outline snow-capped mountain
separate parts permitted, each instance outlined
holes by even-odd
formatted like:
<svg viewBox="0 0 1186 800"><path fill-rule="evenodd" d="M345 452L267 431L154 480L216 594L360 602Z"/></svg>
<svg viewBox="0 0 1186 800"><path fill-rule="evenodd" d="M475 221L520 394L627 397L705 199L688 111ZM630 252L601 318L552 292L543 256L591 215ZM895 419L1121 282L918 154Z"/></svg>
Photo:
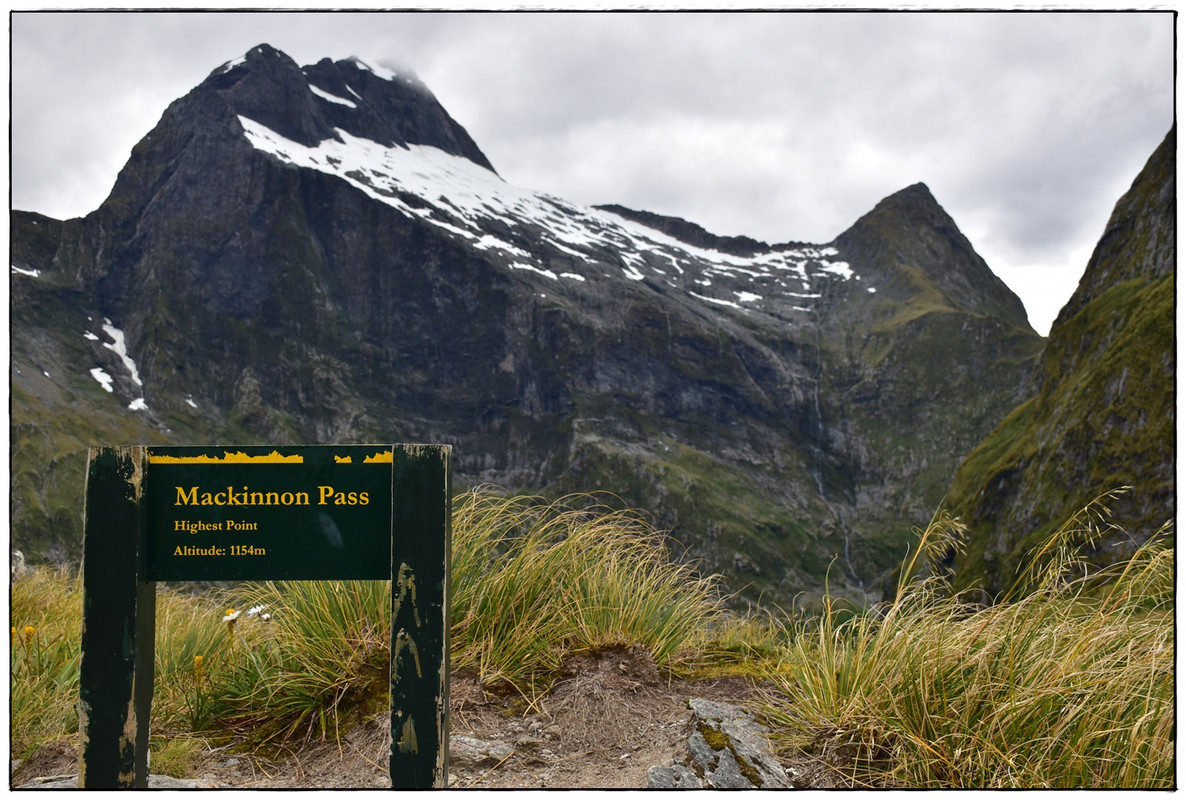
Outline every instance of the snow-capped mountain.
<svg viewBox="0 0 1186 800"><path fill-rule="evenodd" d="M655 280L703 301L739 309L744 306L766 308L766 295L793 299L790 308L808 313L821 295L815 281L855 277L848 264L838 260L836 247L782 247L742 256L697 247L604 210L579 206L552 196L511 186L489 169L434 147L421 145L383 145L336 128L333 137L307 148L250 119L238 116L246 137L255 147L285 163L334 175L411 219L423 220L479 249L492 249L505 256L511 269L531 271L555 281L623 278L634 281ZM313 94L329 102L352 102L326 93L309 84ZM616 274L606 272L606 252L617 255Z"/></svg>
<svg viewBox="0 0 1186 800"><path fill-rule="evenodd" d="M652 512L688 555L727 575L730 588L777 603L818 589L834 556L832 586L877 594L912 527L927 522L961 457L1011 409L1042 341L1028 326L1021 303L994 275L922 183L889 196L832 242L770 245L741 237L717 237L686 221L615 206L587 207L505 182L471 138L418 80L351 59L303 67L263 44L223 66L166 111L158 125L136 146L105 204L83 219L60 221L18 211L12 217L14 539L27 553L63 557L77 546L77 501L86 445L98 442L240 443L430 441L454 444L456 485L492 482L516 491L606 491Z"/></svg>

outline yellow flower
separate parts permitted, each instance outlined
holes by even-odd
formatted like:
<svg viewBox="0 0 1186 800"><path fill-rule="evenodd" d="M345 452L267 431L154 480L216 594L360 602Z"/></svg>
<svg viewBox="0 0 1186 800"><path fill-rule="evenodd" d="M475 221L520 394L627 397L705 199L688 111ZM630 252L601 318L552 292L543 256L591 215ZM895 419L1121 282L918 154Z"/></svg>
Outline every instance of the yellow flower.
<svg viewBox="0 0 1186 800"><path fill-rule="evenodd" d="M203 656L199 655L194 656L193 669L193 673L196 682L200 683L204 675L203 666Z"/></svg>
<svg viewBox="0 0 1186 800"><path fill-rule="evenodd" d="M30 645L34 634L36 630L31 626L26 626L24 629L24 639L26 647Z"/></svg>

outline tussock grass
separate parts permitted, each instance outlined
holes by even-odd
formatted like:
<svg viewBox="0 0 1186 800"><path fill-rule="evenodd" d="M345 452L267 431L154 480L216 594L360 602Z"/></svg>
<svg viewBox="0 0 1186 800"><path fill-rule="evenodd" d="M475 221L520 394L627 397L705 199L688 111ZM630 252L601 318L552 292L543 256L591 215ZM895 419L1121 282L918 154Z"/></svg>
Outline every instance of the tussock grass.
<svg viewBox="0 0 1186 800"><path fill-rule="evenodd" d="M165 775L182 779L190 776L206 745L205 741L199 737L183 736L174 736L150 743L151 757L151 770L153 774Z"/></svg>
<svg viewBox="0 0 1186 800"><path fill-rule="evenodd" d="M81 601L81 580L66 569L35 568L20 579L11 592L11 675L10 757L15 761L25 759L46 742L77 735L79 722L77 712Z"/></svg>
<svg viewBox="0 0 1186 800"><path fill-rule="evenodd" d="M46 742L77 737L82 595L81 577L75 569L36 567L13 582L11 590L11 676L10 757L17 761L26 758ZM154 710L171 725L178 719L185 719L187 729L199 730L206 725L194 721L193 656L205 653L208 671L218 670L218 625L211 625L210 611L192 597L163 588L158 590L155 693Z"/></svg>
<svg viewBox="0 0 1186 800"><path fill-rule="evenodd" d="M529 497L507 497L486 488L461 495L455 501L453 531L452 651L454 668L476 671L490 687L510 688L530 700L547 689L567 654L619 645L643 644L661 665L691 664L690 653L707 641L731 640L736 662L744 650L731 628L722 627L722 599L714 580L697 577L690 567L669 561L662 537L636 512L610 509L589 495L551 502ZM335 736L354 720L382 709L387 702L390 617L389 585L384 581L249 582L222 593L195 595L158 589L154 715L162 729L220 737L235 733L259 746ZM13 587L13 755L20 758L48 740L76 735L81 591L78 578L61 571L36 570ZM25 625L35 631L26 642Z"/></svg>
<svg viewBox="0 0 1186 800"><path fill-rule="evenodd" d="M451 620L452 668L477 673L488 688L515 691L530 703L550 686L568 654L618 645L643 644L660 665L676 665L725 615L716 581L695 576L691 567L670 561L662 538L638 512L611 509L588 495L553 501L480 489L459 496L454 503ZM356 718L380 711L387 700L390 617L389 583L383 581L249 582L222 598L228 607L266 606L273 619L264 625L260 616L236 619L226 647L216 648L208 689L216 696L195 719L204 723L214 714L222 726L250 734L258 742L276 743L337 735ZM184 649L174 662L182 679L197 649ZM713 641L729 640L741 651L735 629L717 628Z"/></svg>
<svg viewBox="0 0 1186 800"><path fill-rule="evenodd" d="M224 622L231 666L219 679L220 701L223 707L221 724L262 744L334 736L353 720L377 712L387 702L389 657L390 597L386 581L283 581L245 584L226 597L231 608L240 608L238 618ZM245 616L241 609L262 607L261 613Z"/></svg>
<svg viewBox="0 0 1186 800"><path fill-rule="evenodd" d="M785 747L820 751L854 785L975 788L1170 787L1174 781L1173 552L1168 528L1140 549L1132 559L1102 574L1089 574L1080 554L1104 525L1099 502L1075 515L1035 552L1012 590L989 607L967 603L954 593L942 575L922 569L928 558L958 544L961 527L950 519L937 519L927 528L903 569L895 601L846 620L832 607L805 625L770 672L783 699L772 696L770 713Z"/></svg>
<svg viewBox="0 0 1186 800"><path fill-rule="evenodd" d="M638 512L612 509L588 494L554 501L480 491L469 494L457 507L454 516L453 604L452 657L455 668L473 670L489 685L505 683L528 697L540 692L568 654L620 644L643 644L660 666L668 666L723 616L722 598L715 579L698 577L691 566L670 561L663 539Z"/></svg>
<svg viewBox="0 0 1186 800"><path fill-rule="evenodd" d="M518 692L530 704L548 689L568 656L618 646L643 645L661 667L680 675L761 674L771 682L766 716L782 747L820 752L853 785L929 787L1169 787L1174 781L1174 647L1172 531L1168 527L1124 563L1094 574L1081 555L1106 525L1102 500L1082 510L1035 552L1014 587L988 606L956 593L937 565L960 541L962 526L946 517L933 520L903 564L894 601L861 613L827 600L823 614L786 621L739 618L724 611L719 584L670 559L663 539L638 512L617 510L588 495L553 502L481 489L455 499L453 530L452 660L454 668L475 672L488 687ZM252 582L222 594L190 595L163 588L158 591L154 741L169 769L183 774L210 740L274 746L341 735L354 720L383 710L387 701L390 598L387 582ZM81 583L65 570L36 569L12 584L11 756L23 760L46 742L76 736Z"/></svg>
<svg viewBox="0 0 1186 800"><path fill-rule="evenodd" d="M208 729L220 709L211 696L211 676L217 676L229 667L229 651L222 626L217 623L222 611L216 600L187 594L166 588L159 588L157 594L157 621L154 656L155 664L153 713L170 729L201 731Z"/></svg>

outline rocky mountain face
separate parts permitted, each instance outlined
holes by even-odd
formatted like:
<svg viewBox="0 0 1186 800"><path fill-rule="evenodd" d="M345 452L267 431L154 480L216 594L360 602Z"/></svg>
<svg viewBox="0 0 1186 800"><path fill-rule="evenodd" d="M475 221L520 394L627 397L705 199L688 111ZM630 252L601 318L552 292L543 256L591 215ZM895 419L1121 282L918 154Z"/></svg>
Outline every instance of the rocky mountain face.
<svg viewBox="0 0 1186 800"><path fill-rule="evenodd" d="M264 44L221 68L172 106L133 152L104 205L84 218L60 221L24 211L12 213L13 542L34 559L67 560L77 555L85 446L97 443L288 443L425 441L453 444L456 485L494 483L514 492L606 491L648 511L672 534L676 555L700 561L746 599L783 604L817 596L829 572L833 591L880 595L880 583L901 557L905 540L937 509L959 460L1015 407L1041 346L1017 298L996 278L922 183L888 197L831 243L770 245L741 237L716 237L693 223L616 206L584 207L505 183L473 141L417 80L349 60L303 67Z"/></svg>
<svg viewBox="0 0 1186 800"><path fill-rule="evenodd" d="M962 583L980 580L992 595L1009 587L1025 553L1045 540L1068 517L1104 493L1127 485L1131 490L1107 502L1119 530L1110 532L1092 546L1091 558L1101 565L1126 557L1175 516L1175 351L1174 294L1176 202L1176 130L1171 130L1114 209L1076 291L1057 317L1032 379L1033 396L1015 409L967 458L956 475L949 500L952 510L972 526L967 553L955 563Z"/></svg>

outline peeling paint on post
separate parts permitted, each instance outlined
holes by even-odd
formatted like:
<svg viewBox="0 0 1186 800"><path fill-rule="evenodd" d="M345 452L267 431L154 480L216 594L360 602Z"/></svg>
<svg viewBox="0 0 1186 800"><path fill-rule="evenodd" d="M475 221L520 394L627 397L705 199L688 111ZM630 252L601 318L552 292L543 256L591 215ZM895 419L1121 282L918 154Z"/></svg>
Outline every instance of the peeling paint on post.
<svg viewBox="0 0 1186 800"><path fill-rule="evenodd" d="M155 607L155 585L144 580L146 565L146 527L141 494L146 464L143 446L91 448L89 452L83 546L83 609L80 670L80 727L81 749L79 787L99 789L147 787L149 715L153 686Z"/></svg>
<svg viewBox="0 0 1186 800"><path fill-rule="evenodd" d="M393 503L392 532L391 727L390 774L393 788L446 788L448 775L449 635L451 532L451 479L448 447L423 445L395 448L393 470L393 498L418 498L418 503Z"/></svg>

